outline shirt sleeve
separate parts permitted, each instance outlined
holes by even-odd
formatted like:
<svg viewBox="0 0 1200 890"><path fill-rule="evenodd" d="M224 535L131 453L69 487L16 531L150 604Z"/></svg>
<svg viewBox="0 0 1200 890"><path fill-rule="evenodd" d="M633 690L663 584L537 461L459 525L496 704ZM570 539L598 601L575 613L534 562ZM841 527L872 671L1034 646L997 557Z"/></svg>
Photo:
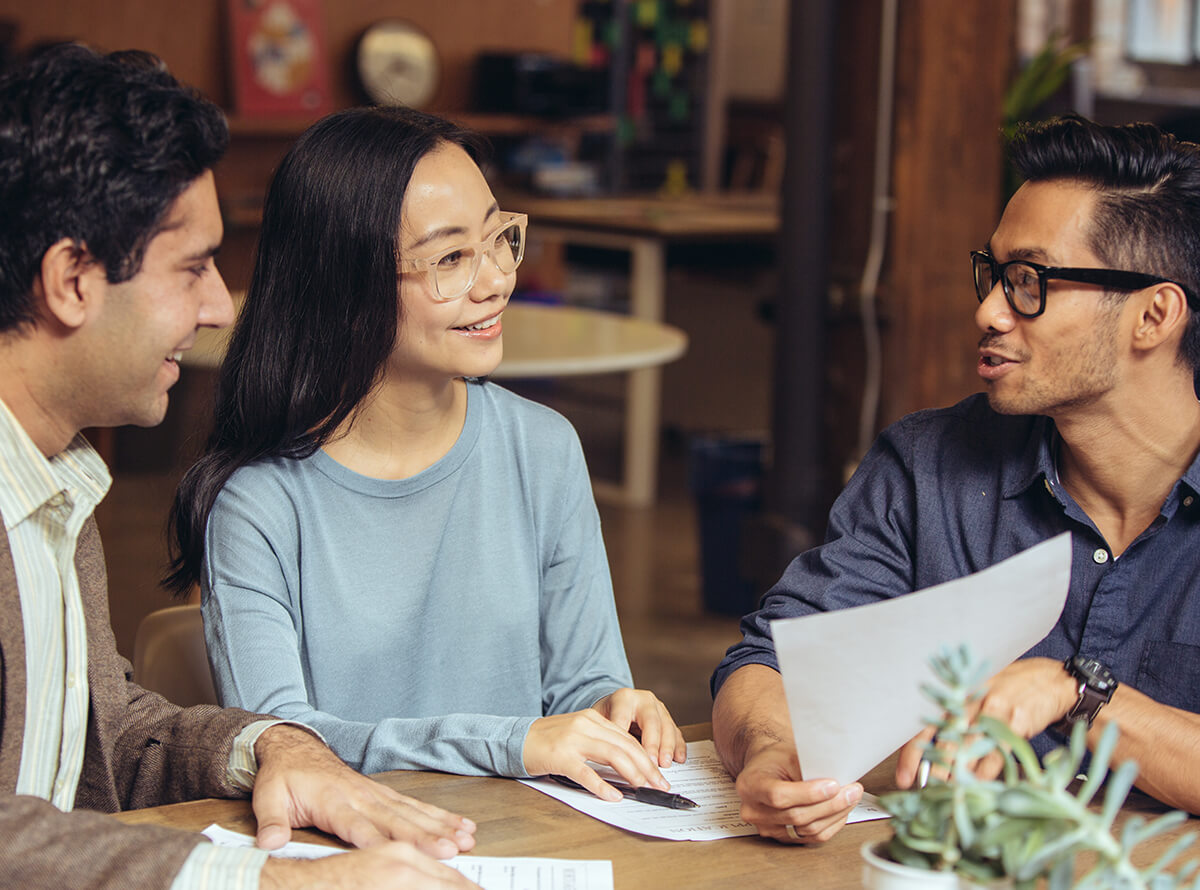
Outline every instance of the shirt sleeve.
<svg viewBox="0 0 1200 890"><path fill-rule="evenodd" d="M565 469L557 484L547 485L541 508L545 532L541 544L543 564L540 601L543 714L560 714L584 709L615 690L633 685L620 631L601 526L582 449L573 431L557 460Z"/></svg>
<svg viewBox="0 0 1200 890"><path fill-rule="evenodd" d="M710 681L714 697L730 674L746 664L760 664L779 670L770 627L770 621L867 604L912 591L915 577L913 550L915 530L916 489L911 464L910 449L903 425L898 423L880 436L832 507L825 543L793 558L778 582L765 594L759 609L741 619L742 640L730 647Z"/></svg>
<svg viewBox="0 0 1200 890"><path fill-rule="evenodd" d="M210 843L201 843L194 848L171 886L171 890L258 890L261 872L268 858L267 851L248 848L221 847Z"/></svg>

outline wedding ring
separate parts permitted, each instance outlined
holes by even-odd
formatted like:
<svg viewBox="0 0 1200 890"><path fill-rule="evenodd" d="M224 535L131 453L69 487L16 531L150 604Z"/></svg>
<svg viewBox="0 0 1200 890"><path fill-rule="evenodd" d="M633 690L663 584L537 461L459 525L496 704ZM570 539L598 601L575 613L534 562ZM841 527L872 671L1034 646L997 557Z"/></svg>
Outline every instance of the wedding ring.
<svg viewBox="0 0 1200 890"><path fill-rule="evenodd" d="M794 825L790 824L786 824L785 828L788 835L792 840L798 841L802 840L796 832Z"/></svg>

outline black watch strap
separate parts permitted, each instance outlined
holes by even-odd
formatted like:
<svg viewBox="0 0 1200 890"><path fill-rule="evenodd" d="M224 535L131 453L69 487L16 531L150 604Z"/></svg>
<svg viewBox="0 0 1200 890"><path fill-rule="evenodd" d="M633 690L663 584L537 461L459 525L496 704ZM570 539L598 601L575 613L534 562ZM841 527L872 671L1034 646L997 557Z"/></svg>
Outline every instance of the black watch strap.
<svg viewBox="0 0 1200 890"><path fill-rule="evenodd" d="M1086 656L1076 655L1066 659L1063 664L1064 668L1078 683L1078 697L1075 703L1059 722L1053 725L1054 730L1069 736L1074 723L1085 720L1090 727L1101 707L1109 702L1115 690L1119 684L1112 672L1103 664L1097 660Z"/></svg>

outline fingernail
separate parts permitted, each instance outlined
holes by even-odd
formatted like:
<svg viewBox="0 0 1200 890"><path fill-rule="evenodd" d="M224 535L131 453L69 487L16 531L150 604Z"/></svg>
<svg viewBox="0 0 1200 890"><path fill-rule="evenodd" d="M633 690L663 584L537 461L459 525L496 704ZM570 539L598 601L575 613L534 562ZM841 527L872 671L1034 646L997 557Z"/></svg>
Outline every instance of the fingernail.
<svg viewBox="0 0 1200 890"><path fill-rule="evenodd" d="M855 784L846 788L845 795L846 805L851 806L856 805L862 797L863 790L862 786Z"/></svg>
<svg viewBox="0 0 1200 890"><path fill-rule="evenodd" d="M435 844L436 856L441 859L450 858L459 854L459 848L457 844L447 838L439 838Z"/></svg>
<svg viewBox="0 0 1200 890"><path fill-rule="evenodd" d="M604 799L614 802L622 800L624 796L619 792L611 787L604 791Z"/></svg>
<svg viewBox="0 0 1200 890"><path fill-rule="evenodd" d="M463 830L459 830L455 832L455 836L458 841L458 846L461 846L465 842L471 841L474 837L473 833Z"/></svg>
<svg viewBox="0 0 1200 890"><path fill-rule="evenodd" d="M839 786L837 782L832 780L826 780L819 785L819 791L828 798L828 797L832 797L837 793Z"/></svg>
<svg viewBox="0 0 1200 890"><path fill-rule="evenodd" d="M465 830L473 833L478 828L475 822L469 818L465 817L460 817L461 822Z"/></svg>

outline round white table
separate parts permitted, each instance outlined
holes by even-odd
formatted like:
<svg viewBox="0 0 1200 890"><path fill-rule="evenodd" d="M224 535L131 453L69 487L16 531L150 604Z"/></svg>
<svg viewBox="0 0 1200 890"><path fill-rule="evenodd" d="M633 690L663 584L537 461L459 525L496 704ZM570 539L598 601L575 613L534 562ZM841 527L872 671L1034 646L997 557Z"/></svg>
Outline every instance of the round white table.
<svg viewBox="0 0 1200 890"><path fill-rule="evenodd" d="M504 310L504 357L492 378L529 378L643 371L631 377L625 408L623 479L617 485L594 481L597 497L634 506L649 506L655 499L660 415L660 385L658 367L685 354L688 336L677 328L656 321L577 307L513 302ZM201 328L194 346L183 355L182 364L215 369L221 362L231 329ZM240 308L241 294L234 294L235 304Z"/></svg>

